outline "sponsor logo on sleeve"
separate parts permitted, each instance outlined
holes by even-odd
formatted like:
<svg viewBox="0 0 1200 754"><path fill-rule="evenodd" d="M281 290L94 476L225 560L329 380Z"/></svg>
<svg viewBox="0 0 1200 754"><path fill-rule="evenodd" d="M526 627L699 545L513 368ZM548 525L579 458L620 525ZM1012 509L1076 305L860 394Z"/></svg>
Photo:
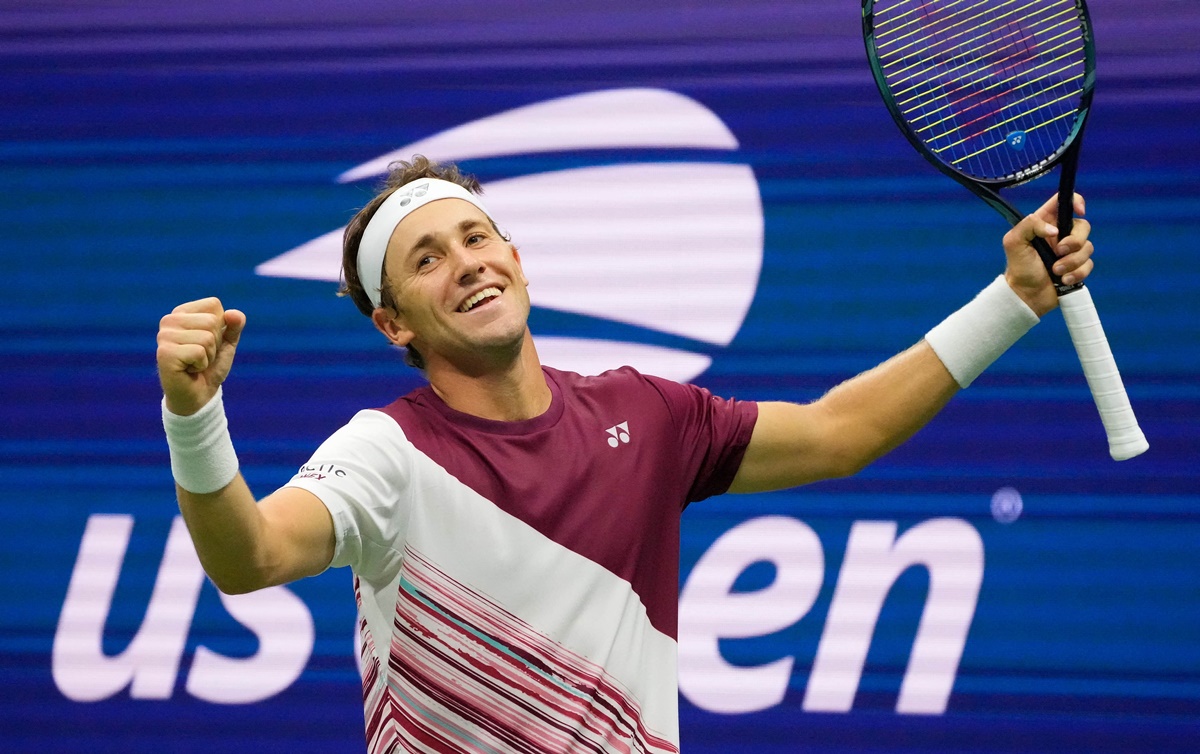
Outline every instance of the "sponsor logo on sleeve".
<svg viewBox="0 0 1200 754"><path fill-rule="evenodd" d="M298 469L297 478L305 478L314 479L320 481L329 478L341 478L347 475L346 470L334 464L323 464L317 465L305 464Z"/></svg>

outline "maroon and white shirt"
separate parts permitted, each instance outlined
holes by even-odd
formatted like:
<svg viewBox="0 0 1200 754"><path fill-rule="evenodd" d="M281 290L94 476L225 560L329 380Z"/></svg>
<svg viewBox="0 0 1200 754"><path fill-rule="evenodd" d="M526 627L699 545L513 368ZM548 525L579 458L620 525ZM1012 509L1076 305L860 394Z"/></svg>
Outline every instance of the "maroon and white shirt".
<svg viewBox="0 0 1200 754"><path fill-rule="evenodd" d="M687 503L726 491L739 467L758 413L755 403L718 399L706 391L622 369L591 378L544 367L553 398L548 412L527 421L498 423L452 410L425 386L382 409L362 411L327 440L288 484L316 494L331 511L337 535L333 565L353 567L359 616L367 741L369 752L674 752L678 750L676 648L680 516Z"/></svg>

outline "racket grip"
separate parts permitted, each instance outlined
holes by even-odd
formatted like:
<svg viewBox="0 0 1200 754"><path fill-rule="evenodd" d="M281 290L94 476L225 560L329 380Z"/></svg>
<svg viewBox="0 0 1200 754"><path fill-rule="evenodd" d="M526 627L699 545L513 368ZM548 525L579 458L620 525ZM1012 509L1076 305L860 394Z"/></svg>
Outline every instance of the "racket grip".
<svg viewBox="0 0 1200 754"><path fill-rule="evenodd" d="M1117 461L1130 459L1146 451L1149 446L1133 411L1090 293L1084 286L1060 297L1060 306L1108 438L1110 456Z"/></svg>

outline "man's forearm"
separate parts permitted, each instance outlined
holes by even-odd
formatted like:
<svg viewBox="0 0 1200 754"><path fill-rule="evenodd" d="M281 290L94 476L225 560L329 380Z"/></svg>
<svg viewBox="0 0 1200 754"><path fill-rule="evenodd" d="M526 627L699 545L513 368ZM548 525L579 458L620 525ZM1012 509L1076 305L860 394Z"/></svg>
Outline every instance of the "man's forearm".
<svg viewBox="0 0 1200 754"><path fill-rule="evenodd" d="M263 575L268 569L263 544L263 521L255 499L239 472L227 486L215 492L199 494L188 491L176 484L179 505L204 570L221 591L232 594L249 592L269 584Z"/></svg>
<svg viewBox="0 0 1200 754"><path fill-rule="evenodd" d="M264 585L258 575L262 561L262 519L254 497L238 470L238 461L229 434L223 406L222 391L218 390L214 396L198 410L186 416L173 413L164 398L162 410L179 504L203 567L218 588L229 593L250 591Z"/></svg>
<svg viewBox="0 0 1200 754"><path fill-rule="evenodd" d="M741 492L781 489L824 479L852 475L908 439L935 416L960 387L965 387L1039 319L1000 277L969 303L949 316L917 344L876 367L842 383L815 402L805 405L781 403L760 404L759 419L731 490Z"/></svg>
<svg viewBox="0 0 1200 754"><path fill-rule="evenodd" d="M760 403L755 429L730 492L754 492L789 488L825 479L850 476L903 442L931 419L959 387L929 345L923 341L886 362L835 387L818 400L808 404L777 402Z"/></svg>
<svg viewBox="0 0 1200 754"><path fill-rule="evenodd" d="M835 387L819 401L837 420L833 433L838 436L835 441L844 448L850 473L859 470L903 443L935 416L958 390L959 386L929 344L924 340L876 367Z"/></svg>

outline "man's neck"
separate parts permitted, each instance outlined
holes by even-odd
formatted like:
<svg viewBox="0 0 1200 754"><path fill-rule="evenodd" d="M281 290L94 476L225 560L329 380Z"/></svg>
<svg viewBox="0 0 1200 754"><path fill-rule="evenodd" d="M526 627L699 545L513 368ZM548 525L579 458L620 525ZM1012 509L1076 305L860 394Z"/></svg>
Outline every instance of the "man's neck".
<svg viewBox="0 0 1200 754"><path fill-rule="evenodd" d="M451 408L470 415L497 421L519 421L533 418L542 414L550 407L551 393L530 335L527 330L520 352L515 358L497 365L467 370L445 361L428 364L427 373L432 389Z"/></svg>

